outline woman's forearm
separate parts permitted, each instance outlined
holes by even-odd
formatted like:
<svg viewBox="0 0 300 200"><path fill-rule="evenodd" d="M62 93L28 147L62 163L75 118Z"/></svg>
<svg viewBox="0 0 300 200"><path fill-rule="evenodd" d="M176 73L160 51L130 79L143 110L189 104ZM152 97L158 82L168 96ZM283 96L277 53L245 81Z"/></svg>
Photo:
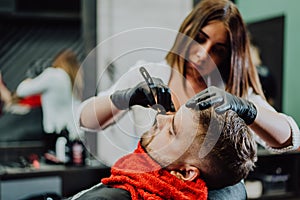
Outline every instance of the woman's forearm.
<svg viewBox="0 0 300 200"><path fill-rule="evenodd" d="M116 114L120 112L112 103L109 97L110 96L100 96L98 97L92 97L92 98L88 100L87 104L82 108L80 115L80 125L83 127L90 129L103 129L114 121L114 116L116 116Z"/></svg>
<svg viewBox="0 0 300 200"><path fill-rule="evenodd" d="M12 97L11 91L0 81L0 100L4 102L6 104L7 104L11 103Z"/></svg>
<svg viewBox="0 0 300 200"><path fill-rule="evenodd" d="M292 133L291 128L289 124L285 118L275 111L272 111L262 107L256 105L257 109L257 115L255 120L253 124L250 125L250 128L266 142L270 147L275 148L283 148L292 145Z"/></svg>

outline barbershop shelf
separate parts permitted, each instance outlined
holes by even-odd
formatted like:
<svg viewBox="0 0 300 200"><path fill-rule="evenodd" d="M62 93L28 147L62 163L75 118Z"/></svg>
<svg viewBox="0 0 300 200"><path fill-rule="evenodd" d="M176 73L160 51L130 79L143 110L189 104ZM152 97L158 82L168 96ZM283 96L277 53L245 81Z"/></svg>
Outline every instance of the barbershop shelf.
<svg viewBox="0 0 300 200"><path fill-rule="evenodd" d="M35 188L42 185L47 185L46 189L50 188L59 195L63 197L67 197L71 196L100 182L102 177L108 177L110 174L110 169L106 167L101 165L97 166L85 166L77 167L73 166L55 165L41 164L41 166L38 170L31 167L24 168L1 166L0 169L0 187L1 185L0 198L3 199L17 199L24 198L26 195L33 194L37 191ZM25 194L18 190L18 188L13 188L19 186L28 188ZM39 191L44 191L43 188Z"/></svg>
<svg viewBox="0 0 300 200"><path fill-rule="evenodd" d="M266 199L271 200L278 199L287 200L300 199L300 152L287 153L283 154L273 154L259 148L258 155L258 159L255 170L251 172L245 181L246 186L249 199Z"/></svg>

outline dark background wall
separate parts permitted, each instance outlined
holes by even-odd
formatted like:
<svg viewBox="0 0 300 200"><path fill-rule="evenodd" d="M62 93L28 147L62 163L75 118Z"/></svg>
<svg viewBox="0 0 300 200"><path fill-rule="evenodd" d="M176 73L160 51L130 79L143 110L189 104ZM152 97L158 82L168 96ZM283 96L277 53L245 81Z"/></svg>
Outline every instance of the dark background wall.
<svg viewBox="0 0 300 200"><path fill-rule="evenodd" d="M0 68L4 82L11 91L15 91L19 83L26 78L30 69L37 67L49 67L54 56L63 49L70 48L77 54L79 61L83 62L86 56L96 45L96 0L45 0L41 1L37 0L2 0L0 4ZM41 140L43 135L42 122L42 112L41 108L37 108L25 115L18 115L10 113L6 113L0 117L0 146L1 154L4 159L8 159L6 154L14 148L16 154L22 154L33 149L42 148ZM85 84L85 88L91 88L92 85L96 85L95 76L96 66L89 68L89 74L83 69ZM87 89L84 89L84 96L90 96L94 94ZM95 149L95 143L89 143ZM88 139L92 141L96 141L94 138ZM23 147L22 151L17 149ZM93 135L88 136L93 138Z"/></svg>

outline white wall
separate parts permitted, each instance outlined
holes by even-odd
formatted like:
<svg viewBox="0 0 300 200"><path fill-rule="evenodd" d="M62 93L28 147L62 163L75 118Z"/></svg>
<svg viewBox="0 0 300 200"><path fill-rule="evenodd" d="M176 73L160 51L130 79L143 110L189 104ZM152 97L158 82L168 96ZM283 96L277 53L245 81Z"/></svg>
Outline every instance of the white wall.
<svg viewBox="0 0 300 200"><path fill-rule="evenodd" d="M97 7L98 12L97 23L98 54L98 76L103 80L99 86L100 90L108 87L116 79L139 60L153 61L157 62L162 60L167 52L171 47L174 41L178 29L184 19L192 8L192 0L125 0L98 0ZM115 76L112 81L110 77L106 77L102 72L107 72L107 66L113 62L115 66Z"/></svg>

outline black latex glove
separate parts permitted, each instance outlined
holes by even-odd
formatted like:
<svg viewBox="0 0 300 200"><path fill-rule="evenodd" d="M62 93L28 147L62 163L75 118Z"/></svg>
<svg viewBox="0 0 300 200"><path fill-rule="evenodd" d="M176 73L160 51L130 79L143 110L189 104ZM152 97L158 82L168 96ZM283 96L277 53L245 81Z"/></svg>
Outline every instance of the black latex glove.
<svg viewBox="0 0 300 200"><path fill-rule="evenodd" d="M161 113L164 113L170 111L174 112L175 110L173 103L171 99L171 94L170 90L167 86L163 84L162 80L157 78L153 78L154 83L155 83L153 87L149 88L149 87L145 81L141 82L133 88L123 90L119 90L113 93L110 97L113 103L118 109L123 110L135 105L139 105L145 107L152 107L157 110ZM155 95L157 98L157 103L155 100Z"/></svg>
<svg viewBox="0 0 300 200"><path fill-rule="evenodd" d="M255 119L257 114L257 110L253 103L241 98L231 94L223 90L213 86L212 86L197 94L193 97L186 103L186 107L191 108L198 110L203 110L213 106L215 107L215 111L220 114L230 109L231 110L235 111L246 123L248 125L253 123Z"/></svg>

